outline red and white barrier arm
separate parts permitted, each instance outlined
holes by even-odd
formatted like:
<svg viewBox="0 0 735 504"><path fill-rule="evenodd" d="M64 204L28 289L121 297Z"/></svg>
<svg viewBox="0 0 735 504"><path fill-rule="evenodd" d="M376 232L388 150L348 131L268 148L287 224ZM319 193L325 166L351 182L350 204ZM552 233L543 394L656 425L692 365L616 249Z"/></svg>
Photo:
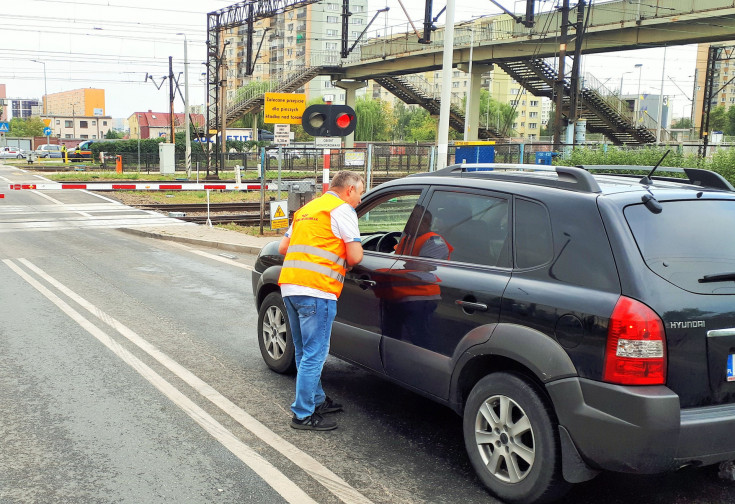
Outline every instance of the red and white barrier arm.
<svg viewBox="0 0 735 504"><path fill-rule="evenodd" d="M11 190L52 190L75 189L99 191L115 191L120 190L143 191L168 191L191 190L197 191L208 190L229 190L240 191L261 190L261 184L210 183L132 183L94 183L90 184L80 183L40 183L38 184L12 184L7 187ZM277 184L265 184L265 190L277 190Z"/></svg>

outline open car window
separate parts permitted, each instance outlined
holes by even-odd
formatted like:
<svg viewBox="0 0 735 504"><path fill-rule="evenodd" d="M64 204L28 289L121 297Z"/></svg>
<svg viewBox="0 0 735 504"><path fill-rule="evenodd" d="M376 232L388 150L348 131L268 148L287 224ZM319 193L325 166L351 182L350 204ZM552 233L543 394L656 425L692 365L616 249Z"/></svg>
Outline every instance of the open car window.
<svg viewBox="0 0 735 504"><path fill-rule="evenodd" d="M417 190L409 192L390 193L378 198L367 206L360 209L358 216L358 221L364 250L386 253L395 253L395 249L414 209L421 196L421 191Z"/></svg>

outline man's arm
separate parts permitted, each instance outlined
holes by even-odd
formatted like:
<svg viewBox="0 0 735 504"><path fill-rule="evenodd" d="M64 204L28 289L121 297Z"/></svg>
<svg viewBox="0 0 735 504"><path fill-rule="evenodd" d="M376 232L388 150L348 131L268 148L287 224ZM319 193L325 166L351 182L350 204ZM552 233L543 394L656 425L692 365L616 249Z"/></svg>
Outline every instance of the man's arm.
<svg viewBox="0 0 735 504"><path fill-rule="evenodd" d="M290 241L290 240L289 236L284 236L280 242L279 245L278 250L279 254L284 255L286 254Z"/></svg>
<svg viewBox="0 0 735 504"><path fill-rule="evenodd" d="M348 266L352 267L356 265L363 260L363 249L360 241L356 241L346 243L346 258Z"/></svg>

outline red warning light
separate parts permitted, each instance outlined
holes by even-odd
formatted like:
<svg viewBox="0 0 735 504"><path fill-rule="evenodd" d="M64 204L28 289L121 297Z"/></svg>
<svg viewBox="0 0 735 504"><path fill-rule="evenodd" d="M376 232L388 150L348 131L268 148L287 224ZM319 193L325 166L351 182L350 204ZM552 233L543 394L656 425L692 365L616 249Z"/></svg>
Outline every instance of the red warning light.
<svg viewBox="0 0 735 504"><path fill-rule="evenodd" d="M343 129L347 128L350 124L352 119L350 115L346 113L343 113L338 115L336 119L336 123L339 128Z"/></svg>

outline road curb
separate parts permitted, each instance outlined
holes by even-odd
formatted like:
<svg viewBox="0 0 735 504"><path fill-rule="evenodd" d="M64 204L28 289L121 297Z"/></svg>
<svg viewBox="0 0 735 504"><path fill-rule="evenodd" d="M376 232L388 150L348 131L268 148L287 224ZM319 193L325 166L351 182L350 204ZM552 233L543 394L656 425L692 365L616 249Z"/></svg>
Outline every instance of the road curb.
<svg viewBox="0 0 735 504"><path fill-rule="evenodd" d="M144 237L185 243L216 248L229 251L253 254L258 254L262 247L255 245L248 245L220 242L202 239L163 234L131 228L118 228L122 231L131 234Z"/></svg>

